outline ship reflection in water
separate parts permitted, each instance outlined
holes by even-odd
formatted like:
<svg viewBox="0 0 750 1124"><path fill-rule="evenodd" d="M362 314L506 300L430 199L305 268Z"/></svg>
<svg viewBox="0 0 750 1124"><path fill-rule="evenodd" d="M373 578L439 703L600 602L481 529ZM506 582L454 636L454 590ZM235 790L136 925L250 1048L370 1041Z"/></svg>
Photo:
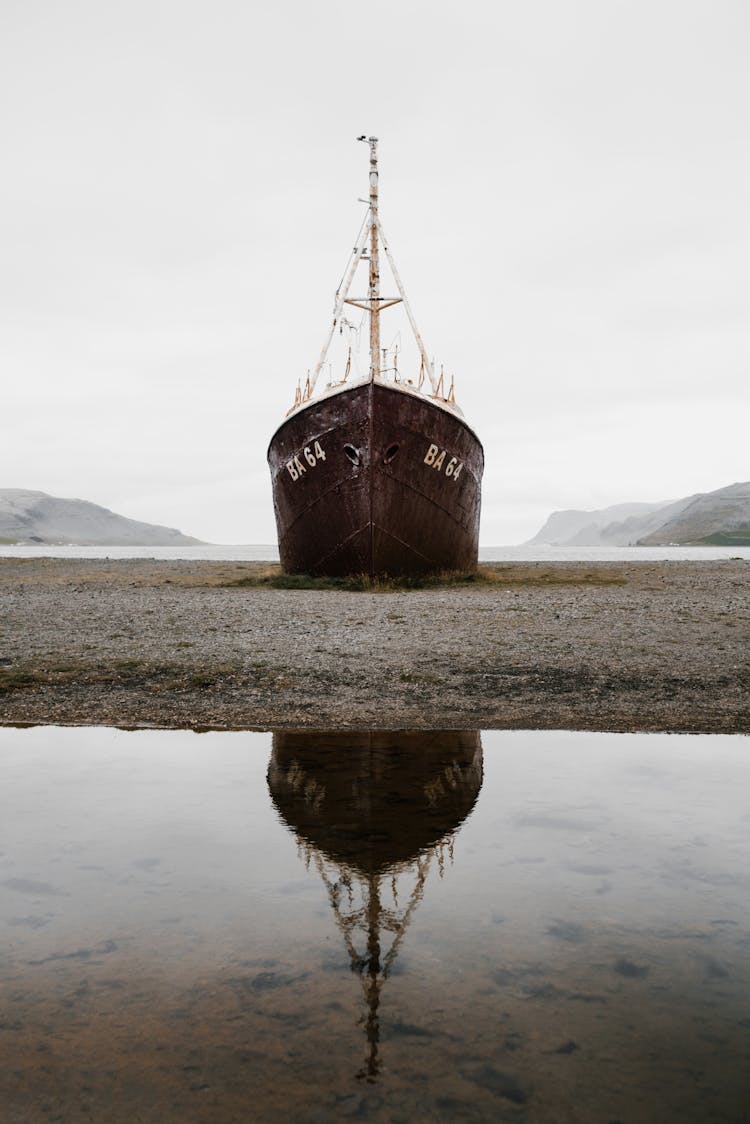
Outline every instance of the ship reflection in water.
<svg viewBox="0 0 750 1124"><path fill-rule="evenodd" d="M442 878L446 861L452 863L454 834L473 807L482 783L481 741L478 732L369 732L278 732L273 735L273 753L267 781L278 812L296 836L307 868L314 866L324 884L354 972L361 978L366 1008L364 1020L367 1043L366 1061L357 1076L373 1083L381 1068L379 1056L379 1011L382 986L393 970L400 945L434 866Z"/></svg>
<svg viewBox="0 0 750 1124"><path fill-rule="evenodd" d="M1 1121L83 1120L184 1122L390 1120L561 1122L746 1121L750 1099L750 757L742 737L575 734L569 732L275 733L0 728L0 789L4 793L0 875L0 1117Z"/></svg>

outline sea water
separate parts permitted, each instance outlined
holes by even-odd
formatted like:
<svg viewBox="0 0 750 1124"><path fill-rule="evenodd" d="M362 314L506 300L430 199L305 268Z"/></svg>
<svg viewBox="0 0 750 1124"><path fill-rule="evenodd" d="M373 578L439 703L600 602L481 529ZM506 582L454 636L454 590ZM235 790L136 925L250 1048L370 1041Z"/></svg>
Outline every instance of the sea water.
<svg viewBox="0 0 750 1124"><path fill-rule="evenodd" d="M43 727L0 730L0 1118L4 1121L324 1121L345 1119L479 1121L742 1121L750 1109L750 745L746 737L530 732L347 734L160 731Z"/></svg>
<svg viewBox="0 0 750 1124"><path fill-rule="evenodd" d="M727 559L742 559L750 562L750 547L744 546L564 547L536 545L484 546L479 548L479 563L536 561L545 562L582 562L685 561L705 561ZM278 563L279 556L277 544L259 544L241 545L207 544L186 547L43 545L23 544L16 545L0 543L0 557L32 558L41 557L100 559L151 559L169 561L248 561Z"/></svg>

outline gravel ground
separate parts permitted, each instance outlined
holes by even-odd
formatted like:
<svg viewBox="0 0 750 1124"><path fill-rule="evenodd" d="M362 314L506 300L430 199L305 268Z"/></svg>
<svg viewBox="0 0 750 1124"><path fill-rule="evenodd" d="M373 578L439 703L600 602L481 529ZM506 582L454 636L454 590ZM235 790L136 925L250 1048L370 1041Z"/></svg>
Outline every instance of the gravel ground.
<svg viewBox="0 0 750 1124"><path fill-rule="evenodd" d="M499 580L492 584L392 592L289 590L232 584L257 577L269 567L253 563L0 559L0 723L77 723L205 727L556 728L750 732L750 564L744 561L498 564L486 568Z"/></svg>

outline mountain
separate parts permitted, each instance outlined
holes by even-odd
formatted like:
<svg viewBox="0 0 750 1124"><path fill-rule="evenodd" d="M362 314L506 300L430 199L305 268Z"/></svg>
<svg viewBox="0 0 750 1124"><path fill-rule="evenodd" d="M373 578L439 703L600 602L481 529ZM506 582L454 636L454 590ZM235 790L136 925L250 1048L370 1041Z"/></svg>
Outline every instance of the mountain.
<svg viewBox="0 0 750 1124"><path fill-rule="evenodd" d="M17 489L0 489L0 542L117 546L171 546L200 544L200 540L184 535L178 530L128 519L100 506L86 501L53 497L42 492Z"/></svg>
<svg viewBox="0 0 750 1124"><path fill-rule="evenodd" d="M673 514L664 525L640 539L640 545L681 544L750 545L750 482L733 484L710 493L696 495L678 512Z"/></svg>
<svg viewBox="0 0 750 1124"><path fill-rule="evenodd" d="M527 545L590 546L608 546L694 544L750 545L750 483L737 483L710 493L692 495L679 500L648 504L644 503L621 504L594 511L573 510L554 512Z"/></svg>
<svg viewBox="0 0 750 1124"><path fill-rule="evenodd" d="M659 527L682 505L688 504L689 500L655 503L637 503L619 504L595 511L572 510L553 512L539 532L530 540L528 545L592 546L607 545L613 546L634 545L641 537Z"/></svg>

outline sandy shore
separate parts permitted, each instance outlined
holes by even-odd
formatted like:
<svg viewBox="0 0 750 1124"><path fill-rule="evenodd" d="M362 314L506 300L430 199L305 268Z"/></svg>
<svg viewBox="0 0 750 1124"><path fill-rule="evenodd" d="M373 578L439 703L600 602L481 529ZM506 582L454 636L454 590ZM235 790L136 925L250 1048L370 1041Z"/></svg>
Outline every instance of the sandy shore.
<svg viewBox="0 0 750 1124"><path fill-rule="evenodd" d="M0 721L4 723L98 723L123 725L264 727L475 728L505 727L750 732L750 563L740 561L498 564L490 568L502 579L494 585L376 593L272 589L234 584L258 576L264 566L252 563L0 559Z"/></svg>

